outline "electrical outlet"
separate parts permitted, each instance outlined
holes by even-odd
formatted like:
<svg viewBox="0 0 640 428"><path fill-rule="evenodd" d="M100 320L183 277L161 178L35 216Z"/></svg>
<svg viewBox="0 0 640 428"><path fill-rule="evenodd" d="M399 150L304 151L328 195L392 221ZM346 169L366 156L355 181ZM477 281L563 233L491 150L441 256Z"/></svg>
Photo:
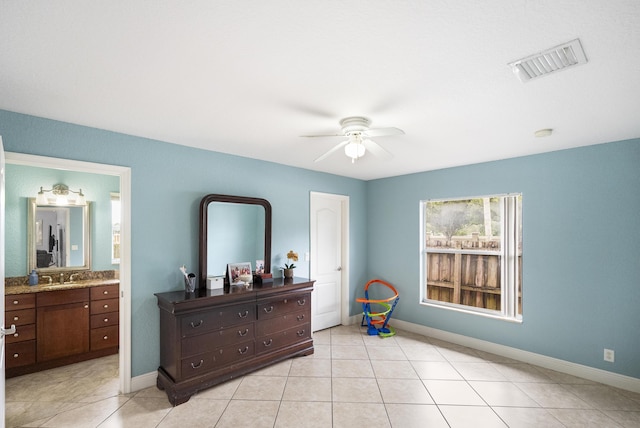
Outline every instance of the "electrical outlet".
<svg viewBox="0 0 640 428"><path fill-rule="evenodd" d="M604 348L604 361L611 362L613 363L615 360L615 354L614 350Z"/></svg>

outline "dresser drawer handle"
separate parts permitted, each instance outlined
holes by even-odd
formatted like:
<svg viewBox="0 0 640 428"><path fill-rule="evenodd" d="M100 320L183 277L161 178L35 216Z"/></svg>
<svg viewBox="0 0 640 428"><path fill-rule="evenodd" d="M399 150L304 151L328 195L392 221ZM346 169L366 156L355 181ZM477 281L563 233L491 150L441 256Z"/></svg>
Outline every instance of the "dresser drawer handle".
<svg viewBox="0 0 640 428"><path fill-rule="evenodd" d="M109 306L108 304L104 304L106 305L102 305L104 306L102 307L106 309L110 307Z"/></svg>
<svg viewBox="0 0 640 428"><path fill-rule="evenodd" d="M300 337L301 337L305 334L305 330L304 329L302 330L297 332L297 336Z"/></svg>
<svg viewBox="0 0 640 428"><path fill-rule="evenodd" d="M19 356L18 352L17 354L16 352L13 356L14 358L18 358Z"/></svg>
<svg viewBox="0 0 640 428"><path fill-rule="evenodd" d="M19 304L19 301L18 300L14 300L13 303L15 305Z"/></svg>
<svg viewBox="0 0 640 428"><path fill-rule="evenodd" d="M19 317L18 316L14 316L13 320L16 321L20 320L19 319Z"/></svg>
<svg viewBox="0 0 640 428"><path fill-rule="evenodd" d="M299 306L302 306L306 304L306 299L299 299L297 302Z"/></svg>
<svg viewBox="0 0 640 428"><path fill-rule="evenodd" d="M103 336L103 340L108 340L108 336L104 335L106 336Z"/></svg>
<svg viewBox="0 0 640 428"><path fill-rule="evenodd" d="M86 303L84 306L85 309L88 309L89 307L88 303L87 305Z"/></svg>
<svg viewBox="0 0 640 428"><path fill-rule="evenodd" d="M193 328L197 328L201 326L203 324L203 320L202 319L196 324L193 323L195 322L190 322L190 326Z"/></svg>
<svg viewBox="0 0 640 428"><path fill-rule="evenodd" d="M17 338L18 336L19 338L19 333L16 332L16 334L15 332L13 336Z"/></svg>
<svg viewBox="0 0 640 428"><path fill-rule="evenodd" d="M105 323L110 321L109 320L108 318L104 318L104 320L103 320Z"/></svg>
<svg viewBox="0 0 640 428"><path fill-rule="evenodd" d="M107 295L110 293L107 291L103 291L103 295Z"/></svg>
<svg viewBox="0 0 640 428"><path fill-rule="evenodd" d="M249 330L247 327L244 332L240 331L238 331L238 335L242 337L246 336L248 334Z"/></svg>
<svg viewBox="0 0 640 428"><path fill-rule="evenodd" d="M302 314L298 316L297 315L297 320L300 321L304 320L305 316L306 315Z"/></svg>
<svg viewBox="0 0 640 428"><path fill-rule="evenodd" d="M272 306L268 307L270 308L263 308L264 312L267 313L271 313L273 311L274 307Z"/></svg>
<svg viewBox="0 0 640 428"><path fill-rule="evenodd" d="M239 312L238 315L241 318L246 318L248 316L249 312L248 310L245 310L244 314L243 314Z"/></svg>
<svg viewBox="0 0 640 428"><path fill-rule="evenodd" d="M238 349L239 354L246 354L248 352L249 348L248 346L244 346L246 347L243 349Z"/></svg>
<svg viewBox="0 0 640 428"><path fill-rule="evenodd" d="M203 360L201 359L198 364L196 364L193 362L191 362L191 365L192 369L197 369L201 367L203 363Z"/></svg>
<svg viewBox="0 0 640 428"><path fill-rule="evenodd" d="M266 347L268 347L272 345L273 341L272 339L269 339L268 343L267 341L263 341L263 345Z"/></svg>

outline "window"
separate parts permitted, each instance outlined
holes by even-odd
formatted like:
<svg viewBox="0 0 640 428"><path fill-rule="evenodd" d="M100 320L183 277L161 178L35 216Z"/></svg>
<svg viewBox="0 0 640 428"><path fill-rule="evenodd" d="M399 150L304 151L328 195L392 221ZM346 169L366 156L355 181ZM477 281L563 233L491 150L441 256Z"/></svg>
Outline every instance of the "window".
<svg viewBox="0 0 640 428"><path fill-rule="evenodd" d="M423 304L473 312L513 320L522 320L522 277L521 273L522 247L522 194L510 194L447 200L430 200L421 202L421 295Z"/></svg>
<svg viewBox="0 0 640 428"><path fill-rule="evenodd" d="M112 264L120 264L120 228L121 210L120 193L111 193L111 211L112 215L111 220L112 229L111 240L111 252Z"/></svg>

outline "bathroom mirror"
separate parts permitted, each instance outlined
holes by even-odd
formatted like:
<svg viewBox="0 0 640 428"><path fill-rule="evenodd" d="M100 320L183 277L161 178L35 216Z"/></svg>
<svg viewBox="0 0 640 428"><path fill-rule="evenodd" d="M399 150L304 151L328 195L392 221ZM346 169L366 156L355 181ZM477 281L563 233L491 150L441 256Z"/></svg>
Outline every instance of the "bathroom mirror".
<svg viewBox="0 0 640 428"><path fill-rule="evenodd" d="M199 256L200 270L200 287L206 287L206 276L224 276L228 263L250 262L254 272L256 260L264 260L264 273L270 273L271 251L271 205L266 199L214 194L210 194L203 198L200 205L200 252Z"/></svg>
<svg viewBox="0 0 640 428"><path fill-rule="evenodd" d="M28 273L35 269L42 274L67 271L91 270L90 207L90 201L83 206L69 205L36 205L36 198L28 198L28 220L27 224L28 254Z"/></svg>

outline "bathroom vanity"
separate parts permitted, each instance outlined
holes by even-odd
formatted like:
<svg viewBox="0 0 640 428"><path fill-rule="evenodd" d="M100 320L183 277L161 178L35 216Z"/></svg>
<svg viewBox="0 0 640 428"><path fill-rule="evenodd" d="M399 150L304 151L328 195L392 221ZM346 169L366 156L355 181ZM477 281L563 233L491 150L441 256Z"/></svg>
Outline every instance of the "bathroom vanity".
<svg viewBox="0 0 640 428"><path fill-rule="evenodd" d="M249 286L231 286L216 290L199 289L194 293L179 291L156 294L160 311L160 366L158 370L157 387L166 391L169 401L175 406L185 402L198 391L294 356L309 355L313 353L313 341L311 335L311 294L314 280L295 278L291 280L277 278L271 283Z"/></svg>
<svg viewBox="0 0 640 428"><path fill-rule="evenodd" d="M14 334L6 336L5 360L6 364L6 378L12 377L117 353L119 344L119 280L92 280L73 283L30 286L23 285L5 287L5 325L15 325L16 329Z"/></svg>

